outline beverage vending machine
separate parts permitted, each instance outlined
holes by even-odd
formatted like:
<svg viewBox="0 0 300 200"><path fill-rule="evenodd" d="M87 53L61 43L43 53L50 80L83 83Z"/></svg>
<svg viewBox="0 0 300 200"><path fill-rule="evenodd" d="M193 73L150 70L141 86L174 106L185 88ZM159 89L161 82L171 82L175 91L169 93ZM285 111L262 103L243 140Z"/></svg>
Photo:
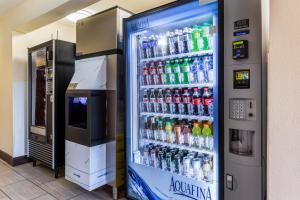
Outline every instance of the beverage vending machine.
<svg viewBox="0 0 300 200"><path fill-rule="evenodd" d="M198 1L190 1L189 3L179 4L160 11L150 11L144 16L137 16L125 22L126 42L127 88L127 133L131 133L127 137L128 187L128 195L136 199L218 199L219 165L219 144L218 140L219 126L219 76L218 53L218 4L216 3L200 6Z"/></svg>
<svg viewBox="0 0 300 200"><path fill-rule="evenodd" d="M146 200L188 200L192 199L196 200L256 200L263 199L264 191L263 152L263 98L257 94L262 94L263 80L262 60L263 54L261 30L260 0L246 1L232 0L216 1L182 0L135 15L124 21L125 41L126 89L127 98L126 109L126 124L127 138L126 142L127 182L127 197L131 199Z"/></svg>

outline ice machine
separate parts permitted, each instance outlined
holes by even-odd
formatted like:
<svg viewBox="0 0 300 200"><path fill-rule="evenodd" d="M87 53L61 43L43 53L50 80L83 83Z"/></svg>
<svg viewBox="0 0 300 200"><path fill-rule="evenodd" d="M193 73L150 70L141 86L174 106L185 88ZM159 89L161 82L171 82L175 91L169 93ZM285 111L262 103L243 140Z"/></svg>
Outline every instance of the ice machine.
<svg viewBox="0 0 300 200"><path fill-rule="evenodd" d="M127 11L118 7L115 7L96 14L92 16L78 21L76 25L76 37L77 37L75 73L68 87L66 94L66 109L67 116L65 124L66 126L66 179L71 181L90 191L107 184L113 187L113 195L115 200L118 195L118 190L124 183L124 142L125 134L124 127L125 93L123 57L122 58L123 50L122 41L123 35L122 20L132 14Z"/></svg>

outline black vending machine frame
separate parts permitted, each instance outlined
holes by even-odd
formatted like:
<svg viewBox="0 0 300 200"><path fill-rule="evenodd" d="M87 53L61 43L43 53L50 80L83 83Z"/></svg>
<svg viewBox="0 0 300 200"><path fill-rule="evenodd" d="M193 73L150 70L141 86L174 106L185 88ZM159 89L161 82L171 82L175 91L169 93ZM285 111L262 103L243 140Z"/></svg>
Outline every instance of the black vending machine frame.
<svg viewBox="0 0 300 200"><path fill-rule="evenodd" d="M224 150L223 152L224 144L224 97L224 37L224 0L214 0L218 2L218 36L218 74L219 98L218 102L219 110L218 117L219 115L219 158L219 185L220 183L219 190L219 200L224 200ZM128 33L126 29L126 25L127 21L162 11L171 8L173 8L196 0L180 0L156 7L152 9L133 15L131 17L123 19L123 47L124 51L123 58L123 65L126 66L127 59L126 58L126 38ZM125 187L125 195L127 199L134 200L132 197L128 196L128 181L127 183L128 177L128 170L127 143L125 139L124 144L126 150L125 155ZM125 88L130 87L130 86L125 78ZM126 133L126 139L130 134L131 133ZM127 74L127 67L125 67L125 74ZM127 105L126 101L124 105ZM125 109L125 114L127 111ZM127 98L124 99L127 101ZM124 124L127 126L127 123ZM127 130L127 127L124 128Z"/></svg>
<svg viewBox="0 0 300 200"><path fill-rule="evenodd" d="M28 49L28 122L28 158L33 161L33 166L36 166L37 161L50 168L55 171L55 177L58 178L59 168L64 167L65 159L65 93L75 70L75 54L76 44L60 40L51 40ZM37 135L31 132L32 118L33 115L32 110L32 82L33 84L32 75L32 53L43 48L50 49L46 58L46 65L52 65L53 74L52 91L54 109L47 106L46 116L52 117L49 123L49 127L45 126L46 132L46 136ZM52 139L49 139L49 132L52 132ZM54 119L54 125L52 124Z"/></svg>

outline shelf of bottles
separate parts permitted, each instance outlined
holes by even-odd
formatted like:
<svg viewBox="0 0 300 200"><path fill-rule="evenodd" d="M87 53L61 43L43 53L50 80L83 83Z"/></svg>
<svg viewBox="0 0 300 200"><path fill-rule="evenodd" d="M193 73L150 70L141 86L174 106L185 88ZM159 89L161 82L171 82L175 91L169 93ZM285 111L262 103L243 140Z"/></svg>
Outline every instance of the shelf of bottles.
<svg viewBox="0 0 300 200"><path fill-rule="evenodd" d="M213 59L213 26L208 22L188 27L178 29L155 35L139 35L136 40L139 45L137 49L139 59L138 63L139 83L139 123L138 150L134 150L133 157L135 163L149 166L201 181L213 182L214 159L213 148L214 144L213 137L213 86L214 82Z"/></svg>

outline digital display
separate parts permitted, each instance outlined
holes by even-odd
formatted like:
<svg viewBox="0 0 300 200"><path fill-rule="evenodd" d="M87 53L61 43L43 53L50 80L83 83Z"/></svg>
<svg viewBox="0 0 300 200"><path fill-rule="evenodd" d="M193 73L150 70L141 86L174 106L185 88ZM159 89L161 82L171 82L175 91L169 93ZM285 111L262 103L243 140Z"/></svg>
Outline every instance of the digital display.
<svg viewBox="0 0 300 200"><path fill-rule="evenodd" d="M235 60L244 59L248 58L248 41L246 40L238 40L240 41L236 41L232 43L233 53L233 59Z"/></svg>
<svg viewBox="0 0 300 200"><path fill-rule="evenodd" d="M239 29L248 28L249 26L249 19L242 19L244 20L239 20L234 22L234 28L235 30Z"/></svg>
<svg viewBox="0 0 300 200"><path fill-rule="evenodd" d="M235 70L234 73L234 89L249 89L250 87L250 70Z"/></svg>

